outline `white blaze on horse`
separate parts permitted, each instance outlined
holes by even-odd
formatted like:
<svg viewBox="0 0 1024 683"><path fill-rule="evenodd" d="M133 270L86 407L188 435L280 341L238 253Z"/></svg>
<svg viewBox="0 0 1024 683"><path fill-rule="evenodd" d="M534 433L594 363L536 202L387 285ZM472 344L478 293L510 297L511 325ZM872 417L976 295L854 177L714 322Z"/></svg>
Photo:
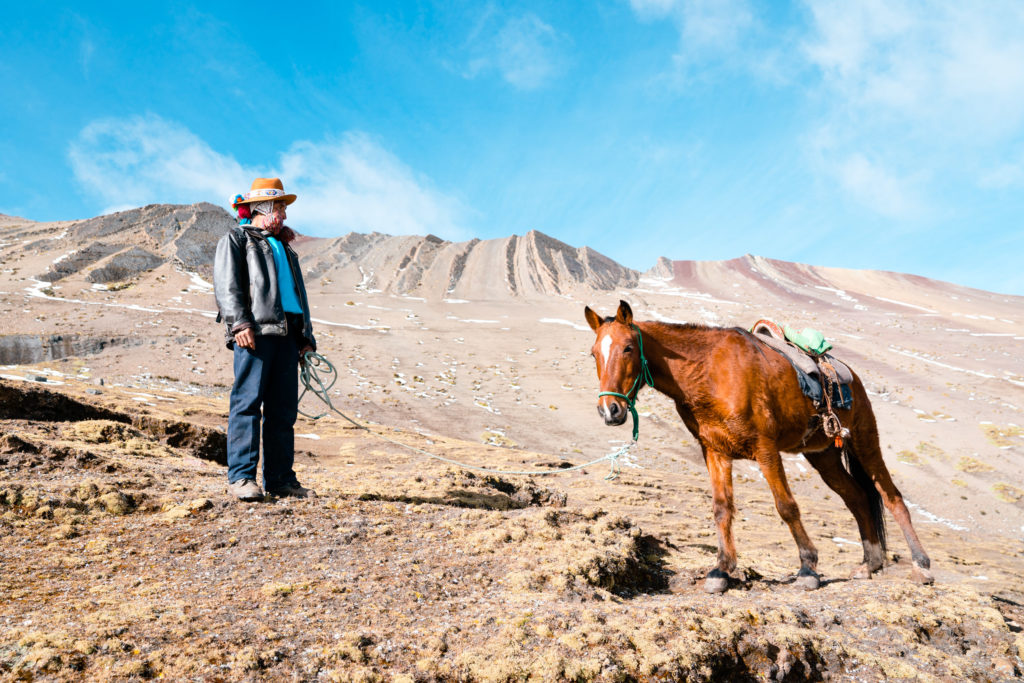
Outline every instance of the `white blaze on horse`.
<svg viewBox="0 0 1024 683"><path fill-rule="evenodd" d="M628 304L621 300L615 316L603 318L586 306L585 318L597 336L593 349L600 386L598 410L607 425L622 425L633 408L637 393L646 384L672 399L684 424L700 445L710 476L719 549L717 563L704 580L707 592L723 592L736 565L736 552L732 533L733 503L732 468L734 460L756 461L773 494L778 512L789 528L799 549L800 564L796 584L805 589L818 588L817 551L801 521L799 508L790 490L779 451L802 452L829 487L839 495L856 519L864 551L863 562L853 573L851 578L867 578L884 566L886 546L883 504L899 524L912 553L912 579L931 584L930 562L911 523L910 514L884 462L874 415L862 381L853 373L851 407L835 411L850 433L841 447L825 433L813 402L803 394L795 370L784 356L759 342L745 330L635 320Z"/></svg>

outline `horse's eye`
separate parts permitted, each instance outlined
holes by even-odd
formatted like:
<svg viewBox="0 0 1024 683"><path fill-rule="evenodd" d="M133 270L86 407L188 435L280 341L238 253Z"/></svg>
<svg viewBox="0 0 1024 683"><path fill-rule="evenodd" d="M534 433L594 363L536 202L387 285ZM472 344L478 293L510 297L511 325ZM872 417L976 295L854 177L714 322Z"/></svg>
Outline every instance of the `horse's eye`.
<svg viewBox="0 0 1024 683"><path fill-rule="evenodd" d="M625 353L631 353L633 349L633 348L631 345L627 345L624 350Z"/></svg>

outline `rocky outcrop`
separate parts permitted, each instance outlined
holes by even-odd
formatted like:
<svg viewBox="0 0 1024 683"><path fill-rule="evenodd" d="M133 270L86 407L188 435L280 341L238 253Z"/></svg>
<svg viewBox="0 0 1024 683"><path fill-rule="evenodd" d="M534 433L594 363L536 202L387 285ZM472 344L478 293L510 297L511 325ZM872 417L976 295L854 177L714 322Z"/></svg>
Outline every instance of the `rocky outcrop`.
<svg viewBox="0 0 1024 683"><path fill-rule="evenodd" d="M60 359L75 356L83 356L97 354L111 347L140 345L144 343L143 338L122 336L116 337L91 337L74 334L60 334L56 335L0 335L0 364L27 364Z"/></svg>
<svg viewBox="0 0 1024 683"><path fill-rule="evenodd" d="M674 276L673 261L662 255L657 261L653 267L643 273L643 277L650 279L671 280Z"/></svg>
<svg viewBox="0 0 1024 683"><path fill-rule="evenodd" d="M96 268L89 272L87 279L92 282L99 283L105 283L126 280L140 273L154 268L164 263L165 259L139 247L132 247L113 256L101 267Z"/></svg>
<svg viewBox="0 0 1024 683"><path fill-rule="evenodd" d="M45 240L25 245L27 250L50 249L63 246L67 251L53 263L48 271L39 275L38 279L53 282L84 271L94 264L104 262L85 276L92 282L108 282L129 279L169 261L180 263L185 269L210 276L217 240L236 222L227 211L209 203L199 203L190 205L153 205L97 217L71 224L59 240Z"/></svg>

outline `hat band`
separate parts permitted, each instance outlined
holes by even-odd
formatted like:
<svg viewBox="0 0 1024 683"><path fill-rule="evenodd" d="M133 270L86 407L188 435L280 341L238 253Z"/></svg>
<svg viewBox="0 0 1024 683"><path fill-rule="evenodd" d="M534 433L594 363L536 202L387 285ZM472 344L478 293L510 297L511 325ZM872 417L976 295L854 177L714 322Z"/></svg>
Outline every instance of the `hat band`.
<svg viewBox="0 0 1024 683"><path fill-rule="evenodd" d="M253 190L245 193L245 199L248 200L255 198L266 197L280 197L286 195L285 191L273 188L268 188L266 189Z"/></svg>

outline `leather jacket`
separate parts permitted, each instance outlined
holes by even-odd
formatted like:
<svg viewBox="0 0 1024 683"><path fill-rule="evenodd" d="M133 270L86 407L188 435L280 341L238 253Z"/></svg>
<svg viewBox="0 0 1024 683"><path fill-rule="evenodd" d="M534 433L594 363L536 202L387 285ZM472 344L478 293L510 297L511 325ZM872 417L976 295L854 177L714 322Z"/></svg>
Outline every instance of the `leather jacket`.
<svg viewBox="0 0 1024 683"><path fill-rule="evenodd" d="M218 308L217 320L226 323L226 344L229 349L234 348L234 334L248 328L253 328L256 335L268 335L285 336L291 333L286 315L281 304L275 264L271 248L266 238L270 233L250 226L234 226L218 241L214 263L214 291ZM302 311L301 337L315 350L316 346L304 283L296 254L290 246L283 245L290 265Z"/></svg>

